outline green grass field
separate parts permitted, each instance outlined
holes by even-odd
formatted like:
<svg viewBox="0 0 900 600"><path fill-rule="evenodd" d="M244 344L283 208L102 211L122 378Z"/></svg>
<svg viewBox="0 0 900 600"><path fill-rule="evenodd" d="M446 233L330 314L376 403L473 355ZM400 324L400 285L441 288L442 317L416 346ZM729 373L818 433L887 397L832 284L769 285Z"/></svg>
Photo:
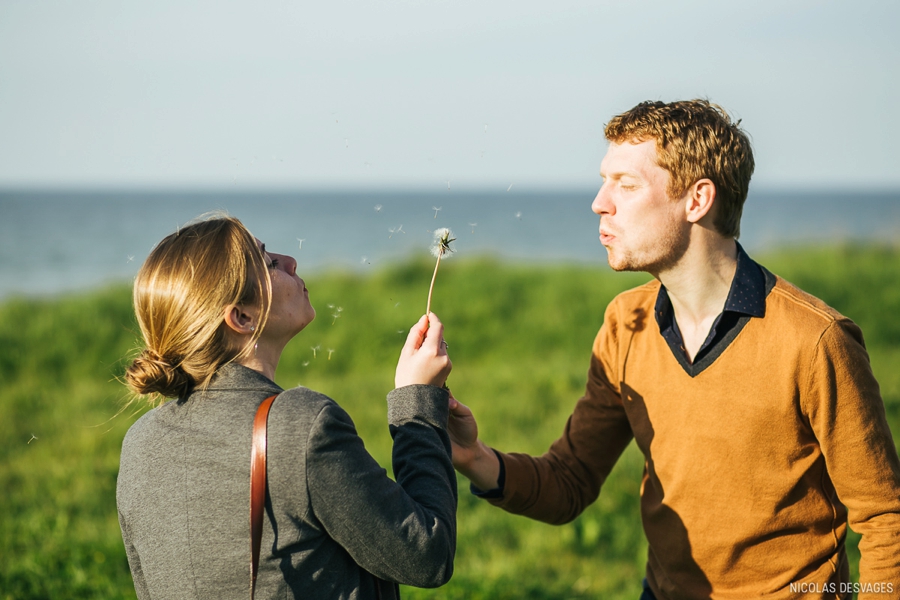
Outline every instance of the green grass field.
<svg viewBox="0 0 900 600"><path fill-rule="evenodd" d="M128 285L50 300L12 299L0 306L0 599L133 598L134 594L116 519L115 486L121 438L144 407L132 404L119 378L127 357L138 345ZM613 274L606 268L512 266L485 259L448 261L439 274L432 308L446 324L454 367L450 382L456 396L475 410L485 440L503 450L542 453L557 436L583 389L590 349L607 303L616 293L647 280L646 274ZM556 528L505 513L473 498L460 480L459 541L455 575L448 585L435 591L404 588L405 598L491 599L638 598L646 551L639 519L638 496L643 460L632 444L616 467L597 502L572 524ZM390 441L385 421L385 395L391 389L396 358L409 327L423 313L433 263L424 260L398 265L367 276L333 273L307 278L318 317L286 350L276 379L284 387L302 384L332 396L349 411L372 454L389 469ZM763 264L835 307L862 325L896 440L900 439L900 252L896 248L787 249L760 259ZM855 570L857 537L851 536L851 555Z"/></svg>

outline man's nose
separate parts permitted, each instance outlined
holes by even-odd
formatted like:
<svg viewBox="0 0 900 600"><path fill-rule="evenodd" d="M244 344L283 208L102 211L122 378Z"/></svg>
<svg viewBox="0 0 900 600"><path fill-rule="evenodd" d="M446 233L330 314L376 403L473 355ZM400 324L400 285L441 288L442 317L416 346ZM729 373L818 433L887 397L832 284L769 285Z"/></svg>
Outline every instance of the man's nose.
<svg viewBox="0 0 900 600"><path fill-rule="evenodd" d="M601 187L594 199L592 203L592 211L596 214L600 215L605 214L610 214L614 212L613 207L609 199L608 194L605 189L605 185Z"/></svg>

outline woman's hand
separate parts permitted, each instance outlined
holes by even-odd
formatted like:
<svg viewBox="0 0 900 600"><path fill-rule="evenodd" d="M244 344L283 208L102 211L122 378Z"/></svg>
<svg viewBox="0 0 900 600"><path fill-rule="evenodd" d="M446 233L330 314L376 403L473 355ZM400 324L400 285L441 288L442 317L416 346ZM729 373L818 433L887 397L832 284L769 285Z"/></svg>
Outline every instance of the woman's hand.
<svg viewBox="0 0 900 600"><path fill-rule="evenodd" d="M395 388L416 384L432 385L438 387L443 386L452 368L452 364L447 353L447 346L443 339L443 325L433 312L421 318L411 329L398 361L395 377Z"/></svg>

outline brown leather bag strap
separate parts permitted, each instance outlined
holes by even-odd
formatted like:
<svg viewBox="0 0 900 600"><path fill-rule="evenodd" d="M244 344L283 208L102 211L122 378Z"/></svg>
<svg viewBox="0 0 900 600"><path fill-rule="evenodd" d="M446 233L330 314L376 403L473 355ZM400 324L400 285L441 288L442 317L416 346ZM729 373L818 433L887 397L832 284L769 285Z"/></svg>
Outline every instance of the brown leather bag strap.
<svg viewBox="0 0 900 600"><path fill-rule="evenodd" d="M257 410L253 425L251 455L250 514L251 542L251 600L254 598L261 543L263 516L266 493L266 462L267 440L267 420L270 407L277 395L273 395L262 402Z"/></svg>

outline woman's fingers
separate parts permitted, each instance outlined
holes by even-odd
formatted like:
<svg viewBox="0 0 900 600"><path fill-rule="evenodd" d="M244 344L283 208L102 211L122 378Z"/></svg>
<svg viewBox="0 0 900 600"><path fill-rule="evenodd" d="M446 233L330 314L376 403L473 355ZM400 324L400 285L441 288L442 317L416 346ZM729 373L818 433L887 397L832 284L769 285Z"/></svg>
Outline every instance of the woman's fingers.
<svg viewBox="0 0 900 600"><path fill-rule="evenodd" d="M429 325L423 341L421 347L430 349L436 354L443 349L443 334L444 328L439 318L432 312L427 315Z"/></svg>
<svg viewBox="0 0 900 600"><path fill-rule="evenodd" d="M424 314L415 325L414 324L409 333L405 344L402 351L407 354L411 354L421 346L426 334L428 330L427 318Z"/></svg>

